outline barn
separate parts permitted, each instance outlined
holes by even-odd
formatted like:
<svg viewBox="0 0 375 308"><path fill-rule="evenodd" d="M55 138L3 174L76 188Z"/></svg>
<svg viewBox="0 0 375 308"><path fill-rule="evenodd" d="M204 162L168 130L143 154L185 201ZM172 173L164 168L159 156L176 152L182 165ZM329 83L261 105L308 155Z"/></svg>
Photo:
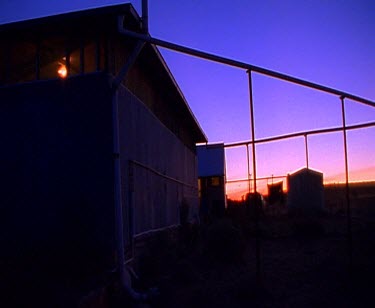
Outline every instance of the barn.
<svg viewBox="0 0 375 308"><path fill-rule="evenodd" d="M19 306L36 301L40 307L46 301L52 306L72 307L77 298L96 285L104 273L119 267L136 256L136 242L158 232L169 232L180 224L180 204L188 204L191 209L196 209L198 203L196 143L208 141L158 49L151 44L142 44L119 34L123 28L144 34L142 20L130 4L121 4L0 25L0 125L2 149L0 153L1 178L0 201L2 222L0 235L2 278L11 301ZM17 296L20 290L27 296Z"/></svg>

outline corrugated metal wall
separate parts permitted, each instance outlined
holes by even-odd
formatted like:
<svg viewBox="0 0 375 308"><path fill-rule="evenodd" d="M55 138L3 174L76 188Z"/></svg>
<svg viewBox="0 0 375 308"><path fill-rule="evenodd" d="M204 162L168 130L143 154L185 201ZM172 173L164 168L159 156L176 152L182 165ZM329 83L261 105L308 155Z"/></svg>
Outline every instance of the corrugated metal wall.
<svg viewBox="0 0 375 308"><path fill-rule="evenodd" d="M125 237L129 240L133 232L135 236L141 233L180 224L179 208L183 200L189 204L192 210L189 215L194 215L198 210L197 171L197 156L154 116L149 109L125 88L121 87L119 91L120 133L121 161L124 209Z"/></svg>

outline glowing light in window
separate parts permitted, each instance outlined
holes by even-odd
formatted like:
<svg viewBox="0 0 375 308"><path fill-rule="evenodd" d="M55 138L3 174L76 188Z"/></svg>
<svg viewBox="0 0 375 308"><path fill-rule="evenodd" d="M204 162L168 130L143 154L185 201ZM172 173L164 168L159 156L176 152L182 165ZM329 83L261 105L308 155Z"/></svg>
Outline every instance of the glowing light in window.
<svg viewBox="0 0 375 308"><path fill-rule="evenodd" d="M62 78L66 78L67 76L67 70L65 65L60 65L58 71L57 70L58 75Z"/></svg>

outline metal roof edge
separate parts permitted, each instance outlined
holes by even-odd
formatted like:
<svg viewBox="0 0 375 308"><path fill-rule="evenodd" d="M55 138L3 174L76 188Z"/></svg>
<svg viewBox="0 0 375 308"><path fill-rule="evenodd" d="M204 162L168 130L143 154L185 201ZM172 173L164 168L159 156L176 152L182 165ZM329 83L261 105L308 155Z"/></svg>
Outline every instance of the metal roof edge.
<svg viewBox="0 0 375 308"><path fill-rule="evenodd" d="M292 173L288 174L292 176L298 174L304 173L304 172L317 174L318 176L318 174L323 176L325 174L321 171L305 167L302 167L296 170Z"/></svg>
<svg viewBox="0 0 375 308"><path fill-rule="evenodd" d="M140 17L131 3L127 3L117 4L85 8L85 9L74 10L46 15L25 19L2 23L0 23L0 31L9 30L13 28L20 28L25 27L31 24L35 24L35 25L59 19L64 18L74 18L92 15L115 14L120 14L124 12L130 12L134 18L140 21Z"/></svg>
<svg viewBox="0 0 375 308"><path fill-rule="evenodd" d="M155 52L158 58L162 64L173 84L178 92L180 96L190 115L195 123L201 134L204 139L203 142L207 142L208 139L198 121L192 111L185 97L178 84L170 70L165 60L159 50L155 45L151 44L150 44Z"/></svg>
<svg viewBox="0 0 375 308"><path fill-rule="evenodd" d="M203 143L197 143L196 146L198 147L215 148L221 147L224 148L224 142L214 142L210 143L207 142Z"/></svg>

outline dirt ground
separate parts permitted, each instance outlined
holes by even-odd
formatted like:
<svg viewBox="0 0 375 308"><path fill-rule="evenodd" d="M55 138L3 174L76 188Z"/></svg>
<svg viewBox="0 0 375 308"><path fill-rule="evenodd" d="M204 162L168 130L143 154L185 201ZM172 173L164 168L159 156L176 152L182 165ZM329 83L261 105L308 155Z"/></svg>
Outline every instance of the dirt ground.
<svg viewBox="0 0 375 308"><path fill-rule="evenodd" d="M349 260L346 217L341 215L329 216L313 219L291 219L286 216L272 217L263 217L260 226L261 233L260 250L260 282L256 278L255 222L238 217L228 217L223 221L217 221L185 235L184 243L175 249L170 247L167 252L154 251L148 265L149 270L147 275L143 275L143 279L148 286L158 286L161 295L150 306L155 307L373 307L373 287L375 283L375 246L373 241L375 237L375 220L369 217L353 218L352 228L353 232L353 260L351 268Z"/></svg>

